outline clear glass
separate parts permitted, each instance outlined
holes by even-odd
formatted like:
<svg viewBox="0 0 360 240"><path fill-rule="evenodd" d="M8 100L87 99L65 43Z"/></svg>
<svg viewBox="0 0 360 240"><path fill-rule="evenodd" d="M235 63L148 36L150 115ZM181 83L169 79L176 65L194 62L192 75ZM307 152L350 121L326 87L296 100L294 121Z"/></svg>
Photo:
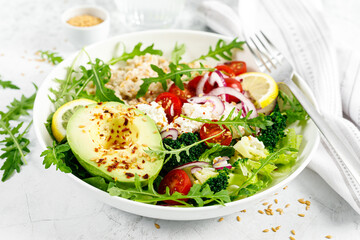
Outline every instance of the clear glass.
<svg viewBox="0 0 360 240"><path fill-rule="evenodd" d="M186 0L115 0L123 24L130 30L142 30L160 28L171 28L175 23L177 18L182 11L184 7Z"/></svg>

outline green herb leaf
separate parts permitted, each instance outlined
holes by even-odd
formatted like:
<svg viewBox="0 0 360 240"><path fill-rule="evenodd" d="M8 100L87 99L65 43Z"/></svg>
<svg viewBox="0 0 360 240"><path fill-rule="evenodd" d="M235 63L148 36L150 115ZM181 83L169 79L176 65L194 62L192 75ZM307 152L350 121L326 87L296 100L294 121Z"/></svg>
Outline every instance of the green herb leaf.
<svg viewBox="0 0 360 240"><path fill-rule="evenodd" d="M203 55L196 59L191 62L194 62L200 60L204 60L207 58L212 58L218 61L220 61L220 57L226 60L232 60L232 50L236 48L237 49L243 50L243 49L242 45L246 43L243 41L239 41L236 37L234 40L227 44L224 40L220 39L217 43L214 49L210 46L209 50L207 54Z"/></svg>
<svg viewBox="0 0 360 240"><path fill-rule="evenodd" d="M72 172L71 168L66 165L65 160L65 153L69 151L71 151L70 147L68 143L60 144L57 145L56 141L53 141L53 146L47 147L47 150L43 151L40 156L44 157L43 164L47 170L51 165L52 165L56 166L56 170L59 170L65 173L70 173Z"/></svg>
<svg viewBox="0 0 360 240"><path fill-rule="evenodd" d="M5 146L1 149L4 153L0 157L0 159L5 159L5 161L0 169L4 171L2 178L3 182L9 179L15 170L18 174L20 171L20 166L27 163L25 159L26 154L30 152L27 147L30 142L27 138L24 137L32 123L32 120L22 133L20 130L21 126L22 128L23 122L19 123L16 127L12 128L8 122L3 121L3 119L0 119L0 134L6 134L7 136L4 140L0 142L1 144L5 143Z"/></svg>
<svg viewBox="0 0 360 240"><path fill-rule="evenodd" d="M184 146L180 148L176 149L174 149L167 145L166 147L172 150L160 149L154 149L148 148L147 150L143 150L150 155L153 155L161 157L167 155L168 155L167 159L165 159L164 164L170 159L173 155L176 156L177 161L180 162L181 156L180 158L180 153L185 151L187 155L190 155L190 149L195 146L201 144L201 143L211 139L218 136L222 134L225 130L224 130L217 134L202 140L194 143L190 145Z"/></svg>
<svg viewBox="0 0 360 240"><path fill-rule="evenodd" d="M223 125L227 127L231 132L234 137L234 131L235 131L241 136L243 135L242 134L239 127L243 127L247 132L251 133L255 133L254 127L257 127L262 129L266 129L267 126L271 126L273 123L270 121L266 119L264 115L260 115L257 117L249 119L249 118L251 114L251 110L245 117L240 116L243 114L240 110L237 116L233 117L235 109L234 107L232 110L226 118L225 119L223 115L218 121L213 121L209 119L197 118L191 118L184 115L181 115L183 118L199 122L212 124L216 124L223 128Z"/></svg>
<svg viewBox="0 0 360 240"><path fill-rule="evenodd" d="M220 156L227 156L231 158L235 153L235 149L233 147L229 146L220 145L220 144L207 143L210 148L203 153L199 158L199 161L212 162L213 159Z"/></svg>
<svg viewBox="0 0 360 240"><path fill-rule="evenodd" d="M64 59L60 56L59 56L57 52L45 51L38 50L40 51L38 51L40 54L41 58L48 61L48 62L54 64L52 65L57 65L57 64L62 62L63 60Z"/></svg>
<svg viewBox="0 0 360 240"><path fill-rule="evenodd" d="M198 68L191 68L187 65L185 64L181 64L175 65L174 63L170 63L169 66L170 72L165 74L164 70L154 65L151 65L152 70L154 70L159 75L156 77L154 77L142 79L144 81L143 82L135 98L139 98L145 95L149 87L152 83L161 82L162 86L165 91L167 90L167 80L170 80L174 82L180 89L184 90L183 80L184 81L185 81L191 78L191 73L193 72L197 72L201 74L202 72L207 71L212 71L215 69L211 68L200 67ZM183 76L186 76L186 79L183 79Z"/></svg>
<svg viewBox="0 0 360 240"><path fill-rule="evenodd" d="M124 50L123 54L119 57L113 58L107 63L111 65L115 64L120 61L126 61L126 60L134 58L136 56L141 56L146 54L147 53L154 55L158 55L162 56L163 54L164 53L160 50L152 48L154 47L154 44L151 45L147 47L143 50L141 50L142 44L141 42L136 45L135 45L134 49L130 52L129 53Z"/></svg>
<svg viewBox="0 0 360 240"><path fill-rule="evenodd" d="M307 113L297 99L293 96L289 96L283 91L279 90L279 97L283 102L281 109L281 113L286 113L287 117L287 123L288 125L298 120L305 120L309 119L309 117Z"/></svg>
<svg viewBox="0 0 360 240"><path fill-rule="evenodd" d="M108 187L109 184L107 183L103 177L97 176L95 177L93 177L82 179L83 181L95 187L104 191L107 191Z"/></svg>
<svg viewBox="0 0 360 240"><path fill-rule="evenodd" d="M11 83L13 82L9 81L5 81L0 79L0 86L4 89L20 89L19 87ZM0 77L1 79L1 74Z"/></svg>
<svg viewBox="0 0 360 240"><path fill-rule="evenodd" d="M174 48L171 54L171 60L175 65L179 64L179 63L182 59L182 55L185 54L186 50L185 44L178 45L178 43L176 43Z"/></svg>
<svg viewBox="0 0 360 240"><path fill-rule="evenodd" d="M157 193L153 186L154 178L149 179L147 188L141 188L140 180L138 176L139 175L135 175L135 188L129 188L125 189L117 186L116 183L109 183L108 191L110 195L114 196L118 196L140 202L156 204L156 203L161 201L170 200L175 201L187 207L202 206L206 205L213 202L223 205L228 202L230 202L230 198L228 192L224 190L214 194L210 189L207 184L203 189L200 184L194 184L187 195L183 195L179 192L175 192L172 194L169 193L169 188L167 188L165 194L161 194ZM184 198L189 199L195 199L196 205L183 201Z"/></svg>

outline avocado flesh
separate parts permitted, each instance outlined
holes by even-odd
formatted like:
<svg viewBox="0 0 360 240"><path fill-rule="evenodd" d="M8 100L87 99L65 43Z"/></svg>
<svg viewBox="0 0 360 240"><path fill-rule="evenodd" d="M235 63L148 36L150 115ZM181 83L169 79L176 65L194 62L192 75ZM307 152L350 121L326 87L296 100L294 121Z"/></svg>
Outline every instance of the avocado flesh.
<svg viewBox="0 0 360 240"><path fill-rule="evenodd" d="M135 178L135 173L139 176L142 183L147 182L149 178L156 177L160 171L163 165L164 158L150 156L143 150L152 149L163 149L161 137L153 120L143 113L135 108L119 103L111 102L92 104L75 112L68 122L67 129L67 139L72 151L81 165L91 174L95 176L100 176L110 181L117 181L129 185L133 185Z"/></svg>

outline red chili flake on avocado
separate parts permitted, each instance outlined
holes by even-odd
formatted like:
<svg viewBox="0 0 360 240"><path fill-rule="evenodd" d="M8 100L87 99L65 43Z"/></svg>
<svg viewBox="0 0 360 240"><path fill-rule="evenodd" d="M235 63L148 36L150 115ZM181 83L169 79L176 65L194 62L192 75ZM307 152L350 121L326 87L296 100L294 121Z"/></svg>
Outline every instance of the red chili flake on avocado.
<svg viewBox="0 0 360 240"><path fill-rule="evenodd" d="M104 102L101 102L97 103L97 105L102 105L103 103Z"/></svg>
<svg viewBox="0 0 360 240"><path fill-rule="evenodd" d="M95 148L94 151L97 152L100 150L97 148Z"/></svg>
<svg viewBox="0 0 360 240"><path fill-rule="evenodd" d="M123 131L121 132L129 131L129 128L125 128L121 130Z"/></svg>
<svg viewBox="0 0 360 240"><path fill-rule="evenodd" d="M129 125L128 124L128 120L129 119L125 118L124 123L125 126Z"/></svg>
<svg viewBox="0 0 360 240"><path fill-rule="evenodd" d="M136 176L132 173L126 173L124 174L128 177L126 178L130 178Z"/></svg>
<svg viewBox="0 0 360 240"><path fill-rule="evenodd" d="M146 173L143 177L144 179L148 179L149 177L148 173L147 175Z"/></svg>

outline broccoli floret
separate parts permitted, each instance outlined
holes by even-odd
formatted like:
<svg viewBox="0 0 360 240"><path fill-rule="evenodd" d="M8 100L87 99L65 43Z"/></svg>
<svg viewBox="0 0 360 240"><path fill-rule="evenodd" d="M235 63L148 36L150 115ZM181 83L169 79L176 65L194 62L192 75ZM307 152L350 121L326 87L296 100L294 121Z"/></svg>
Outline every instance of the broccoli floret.
<svg viewBox="0 0 360 240"><path fill-rule="evenodd" d="M269 120L273 122L273 125L269 126L265 129L263 129L258 137L259 140L263 142L266 148L267 149L271 152L273 152L279 140L285 136L285 132L284 131L286 127L287 116L282 114L281 113L278 105L277 104L274 110L270 115L266 116L266 120Z"/></svg>
<svg viewBox="0 0 360 240"><path fill-rule="evenodd" d="M214 193L219 192L222 190L224 190L228 187L229 183L229 171L227 168L223 168L225 169L219 171L217 176L209 178L203 185L204 186L209 185L210 188Z"/></svg>
<svg viewBox="0 0 360 240"><path fill-rule="evenodd" d="M189 155L184 151L180 153L180 159L179 163L175 155L173 155L163 167L162 172L161 170L161 175L165 174L171 170L176 167L190 162L197 161L202 153L204 153L207 148L206 144L203 142L190 148L189 152L190 154ZM199 141L199 137L196 134L188 132L190 133L183 133L178 139L174 140L168 138L164 138L163 140L163 144L165 148L165 149L169 150L174 149L178 149L185 146L188 146L194 143ZM168 157L167 155L165 159Z"/></svg>

